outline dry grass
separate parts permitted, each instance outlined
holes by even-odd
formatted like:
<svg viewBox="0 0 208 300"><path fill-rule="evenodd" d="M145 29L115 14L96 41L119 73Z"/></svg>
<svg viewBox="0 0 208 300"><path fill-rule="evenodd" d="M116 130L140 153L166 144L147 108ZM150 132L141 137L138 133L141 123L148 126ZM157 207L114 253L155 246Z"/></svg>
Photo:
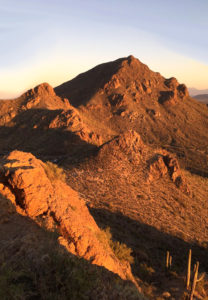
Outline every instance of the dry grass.
<svg viewBox="0 0 208 300"><path fill-rule="evenodd" d="M109 227L105 228L107 229L102 230L98 236L98 238L104 245L107 244L110 246L114 253L117 258L122 261L127 261L132 264L134 261L134 259L132 255L131 256L132 250L133 249L128 248L126 244L122 243L118 242L120 241L115 241L112 239L112 235Z"/></svg>
<svg viewBox="0 0 208 300"><path fill-rule="evenodd" d="M66 181L66 176L63 169L59 167L55 164L49 161L47 161L44 165L44 169L46 173L46 174L50 180L51 181L60 180L64 182Z"/></svg>
<svg viewBox="0 0 208 300"><path fill-rule="evenodd" d="M106 118L101 119L97 119L96 112L94 113L83 107L79 110L79 112L81 117L84 122L92 131L97 133L97 134L101 135L103 139L103 143L107 141L117 134L117 132L113 129L107 126L106 125Z"/></svg>

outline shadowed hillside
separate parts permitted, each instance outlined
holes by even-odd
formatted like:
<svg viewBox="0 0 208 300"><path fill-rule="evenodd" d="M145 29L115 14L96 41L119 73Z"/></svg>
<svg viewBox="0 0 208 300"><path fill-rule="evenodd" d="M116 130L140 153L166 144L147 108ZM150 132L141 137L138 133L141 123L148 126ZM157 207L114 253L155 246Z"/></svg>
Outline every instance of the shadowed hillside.
<svg viewBox="0 0 208 300"><path fill-rule="evenodd" d="M59 242L60 238L59 233L47 230L28 218L17 213L16 208L10 201L4 197L0 196L1 213L0 230L0 248L1 252L0 261L0 296L2 300L23 299L80 299L117 299L136 299L140 300L144 299L139 293L131 282L122 280L120 277L102 267L90 264L89 262L70 253Z"/></svg>

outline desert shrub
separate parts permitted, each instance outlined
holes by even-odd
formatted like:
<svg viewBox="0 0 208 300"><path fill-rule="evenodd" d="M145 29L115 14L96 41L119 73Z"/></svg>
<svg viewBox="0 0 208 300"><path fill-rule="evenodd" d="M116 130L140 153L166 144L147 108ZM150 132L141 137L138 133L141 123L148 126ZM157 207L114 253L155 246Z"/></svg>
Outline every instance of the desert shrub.
<svg viewBox="0 0 208 300"><path fill-rule="evenodd" d="M105 228L107 229L102 230L98 237L98 238L104 245L107 244L110 246L113 252L118 259L122 261L128 261L129 263L133 263L134 261L134 259L132 255L131 256L132 249L128 247L127 246L127 245L118 241L114 241L112 238L112 235L109 227Z"/></svg>
<svg viewBox="0 0 208 300"><path fill-rule="evenodd" d="M29 259L24 259L18 269L14 264L12 265L5 264L5 266L0 268L0 298L5 300L18 299L88 299L88 294L96 280L96 272L90 272L83 261L66 256L57 251L52 251L46 255L44 259L36 266L32 265Z"/></svg>
<svg viewBox="0 0 208 300"><path fill-rule="evenodd" d="M140 263L138 270L138 275L142 278L144 279L142 280L148 281L150 280L152 276L155 272L155 270L150 266L149 266L145 263Z"/></svg>
<svg viewBox="0 0 208 300"><path fill-rule="evenodd" d="M51 181L60 180L64 182L66 181L66 176L62 168L61 168L49 161L47 161L44 165L44 169L46 173L46 174L50 180Z"/></svg>
<svg viewBox="0 0 208 300"><path fill-rule="evenodd" d="M114 253L119 260L124 260L130 262L128 263L133 263L134 261L134 259L132 255L131 256L132 249L127 247L127 245L118 241L112 241L111 239L110 244L110 245Z"/></svg>
<svg viewBox="0 0 208 300"><path fill-rule="evenodd" d="M198 281L196 285L196 289L199 293L203 295L205 292L207 284L206 275L206 273L203 273L198 275L198 279L200 278L202 279Z"/></svg>

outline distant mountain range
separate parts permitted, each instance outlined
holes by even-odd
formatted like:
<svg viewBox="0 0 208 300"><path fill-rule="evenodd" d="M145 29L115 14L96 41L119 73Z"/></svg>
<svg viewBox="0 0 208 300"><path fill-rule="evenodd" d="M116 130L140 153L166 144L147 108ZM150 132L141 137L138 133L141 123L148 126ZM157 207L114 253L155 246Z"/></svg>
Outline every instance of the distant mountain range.
<svg viewBox="0 0 208 300"><path fill-rule="evenodd" d="M189 92L191 97L203 103L204 103L208 104L208 89L198 90L200 89L192 88L188 88Z"/></svg>
<svg viewBox="0 0 208 300"><path fill-rule="evenodd" d="M193 97L193 98L198 100L198 101L208 104L208 94L200 94Z"/></svg>
<svg viewBox="0 0 208 300"><path fill-rule="evenodd" d="M204 94L208 94L208 89L202 89L202 90L194 88L188 88L189 92L191 97L193 97Z"/></svg>

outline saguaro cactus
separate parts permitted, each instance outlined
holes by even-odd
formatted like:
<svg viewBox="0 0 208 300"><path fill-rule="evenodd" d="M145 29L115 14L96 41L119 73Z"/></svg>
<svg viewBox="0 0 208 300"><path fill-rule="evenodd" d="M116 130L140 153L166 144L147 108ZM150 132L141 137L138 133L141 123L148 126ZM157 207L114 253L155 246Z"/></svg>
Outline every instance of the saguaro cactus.
<svg viewBox="0 0 208 300"><path fill-rule="evenodd" d="M172 256L171 256L169 251L167 251L166 254L166 270L169 270L171 268L172 262Z"/></svg>
<svg viewBox="0 0 208 300"><path fill-rule="evenodd" d="M187 272L186 285L187 291L189 288L190 283L191 271L191 261L192 251L190 248L188 258Z"/></svg>
<svg viewBox="0 0 208 300"><path fill-rule="evenodd" d="M190 298L190 300L193 300L194 292L195 292L196 284L198 280L197 281L198 276L199 262L196 263L195 273L194 271L194 276L193 280L191 293Z"/></svg>
<svg viewBox="0 0 208 300"><path fill-rule="evenodd" d="M172 256L170 256L169 259L169 268L171 268L172 262Z"/></svg>
<svg viewBox="0 0 208 300"><path fill-rule="evenodd" d="M166 256L166 267L167 271L169 267L169 259L170 255L169 251L167 251Z"/></svg>

